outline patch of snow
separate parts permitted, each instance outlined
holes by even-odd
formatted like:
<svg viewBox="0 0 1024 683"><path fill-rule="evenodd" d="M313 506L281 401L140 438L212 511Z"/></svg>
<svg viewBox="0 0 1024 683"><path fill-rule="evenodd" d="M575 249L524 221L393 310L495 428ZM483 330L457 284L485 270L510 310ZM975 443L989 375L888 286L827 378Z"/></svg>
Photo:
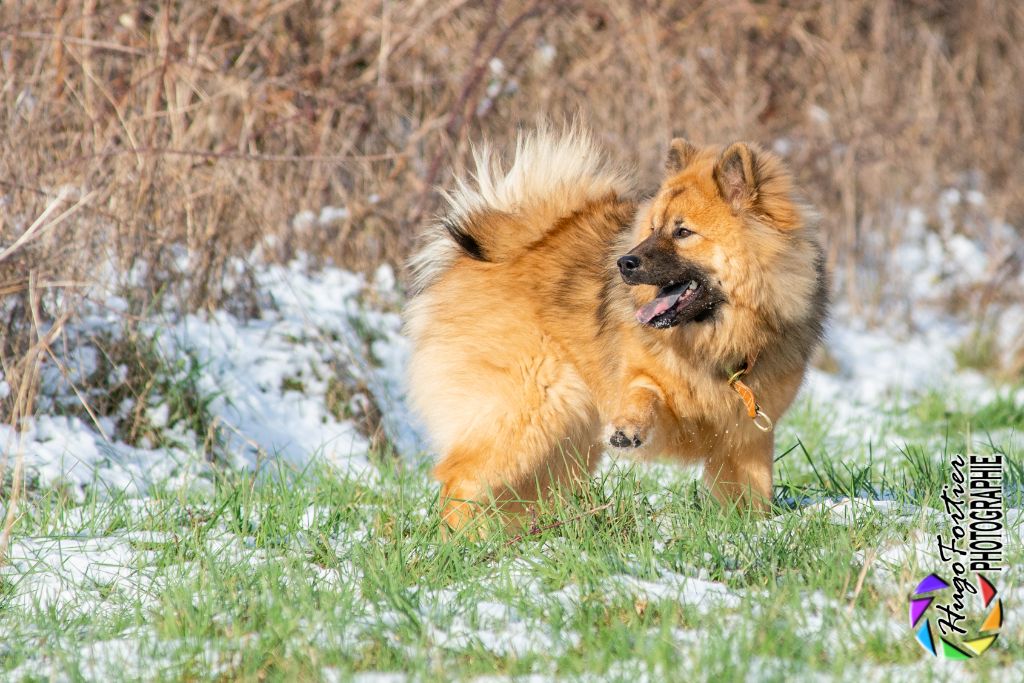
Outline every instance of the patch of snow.
<svg viewBox="0 0 1024 683"><path fill-rule="evenodd" d="M298 231L308 231L316 222L316 214L309 210L305 210L296 214L292 219L292 227Z"/></svg>
<svg viewBox="0 0 1024 683"><path fill-rule="evenodd" d="M45 486L65 487L78 501L84 500L84 488L94 484L103 492L136 495L143 494L150 484L158 481L180 486L198 483L194 475L207 470L207 465L183 450L171 447L158 449L133 447L118 441L109 441L95 429L76 417L39 415L25 422L22 433L18 433L7 425L0 425L0 443L11 456L22 450L27 477Z"/></svg>
<svg viewBox="0 0 1024 683"><path fill-rule="evenodd" d="M557 55L557 48L553 45L547 42L541 42L534 52L533 59L535 67L539 70L546 70L550 68L554 61Z"/></svg>
<svg viewBox="0 0 1024 683"><path fill-rule="evenodd" d="M820 106L811 104L808 108L808 116L815 122L821 125L829 124L830 119L829 112Z"/></svg>
<svg viewBox="0 0 1024 683"><path fill-rule="evenodd" d="M338 207L326 206L321 209L318 219L319 226L324 226L343 221L349 218L351 212L345 207Z"/></svg>
<svg viewBox="0 0 1024 683"><path fill-rule="evenodd" d="M170 312L157 313L140 328L152 336L172 382L189 381L206 398L211 430L216 430L235 466L253 467L273 458L282 458L300 467L318 458L340 469L373 477L376 471L369 462L370 443L353 419L332 413L327 394L348 382L365 387L384 414L383 427L402 455L416 458L423 443L405 405L404 370L409 351L398 313L374 309L363 301L364 296L396 309L400 300L393 270L381 266L370 286L362 276L331 268L309 275L302 261L283 266L267 266L257 272L258 296L268 303L259 319L242 320L224 311L177 316ZM44 365L37 416L24 420L20 434L7 425L0 426L0 446L9 454L22 448L28 478L44 486L65 485L80 499L90 484L139 496L154 482L179 483L209 470L202 447L211 434L193 434L186 423L172 424L167 398L153 395L142 410L152 427L160 429L173 445L127 444L115 437L117 426L137 409L130 399L121 402L114 415L102 415L91 425L83 418L52 414L78 408L81 400L90 401L125 378L126 367L116 367L105 383L94 377L100 366L96 337L119 339L124 301L117 295L99 293L89 300L78 321L68 325L69 350L60 367ZM348 403L349 410L368 406L357 392Z"/></svg>
<svg viewBox="0 0 1024 683"><path fill-rule="evenodd" d="M799 510L801 515L811 515L823 512L827 514L832 523L844 526L854 526L863 523L873 515L881 515L888 521L898 520L912 525L923 521L936 522L942 519L941 513L937 510L891 500L881 500L862 498L843 498L835 501L825 500L802 506ZM774 517L774 522L782 522L790 513Z"/></svg>
<svg viewBox="0 0 1024 683"><path fill-rule="evenodd" d="M57 610L64 614L97 614L104 611L105 598L104 593L117 590L135 596L145 605L154 605L156 599L152 591L151 571L139 570L132 564L136 553L126 540L118 537L56 538L16 538L10 550L10 565L0 569L0 575L15 581L16 589L10 606L22 609Z"/></svg>

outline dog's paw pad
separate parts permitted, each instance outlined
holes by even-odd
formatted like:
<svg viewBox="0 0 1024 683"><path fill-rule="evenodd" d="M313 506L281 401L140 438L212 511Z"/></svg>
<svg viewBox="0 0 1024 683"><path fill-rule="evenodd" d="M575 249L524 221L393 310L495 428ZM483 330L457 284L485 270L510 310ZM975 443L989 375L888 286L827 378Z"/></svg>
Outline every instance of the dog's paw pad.
<svg viewBox="0 0 1024 683"><path fill-rule="evenodd" d="M616 430L609 439L610 445L617 448L639 448L642 444L642 442L638 435L627 436L622 430Z"/></svg>

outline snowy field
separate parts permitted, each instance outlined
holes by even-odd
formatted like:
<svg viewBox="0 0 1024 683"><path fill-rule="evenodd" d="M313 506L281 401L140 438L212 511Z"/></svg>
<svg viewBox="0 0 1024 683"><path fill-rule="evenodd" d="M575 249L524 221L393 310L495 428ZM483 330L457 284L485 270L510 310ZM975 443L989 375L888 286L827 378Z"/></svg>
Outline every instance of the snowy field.
<svg viewBox="0 0 1024 683"><path fill-rule="evenodd" d="M995 231L987 250L959 235L924 232L923 219L911 212L901 258L914 266L904 275L912 306L875 309L871 326L846 300L836 302L826 346L777 438L779 515L755 521L709 506L691 470L608 461L580 498L540 512L538 533L523 539L496 534L481 542L441 543L434 511L437 492L428 475L429 459L403 399L402 375L409 348L401 333L402 293L387 265L367 277L330 267L315 271L302 262L260 268L250 297L259 302L259 318L223 311L182 316L165 304L126 340L123 292L133 276L116 274L94 289L43 373L39 403L21 431L0 427L7 472L22 455L29 489L0 580L0 676L6 680L120 680L294 678L381 681L457 678L483 680L789 680L795 675L817 680L1024 680L1024 637L1014 624L1022 596L1021 510L1007 511L1009 567L1001 576L1008 623L996 648L979 660L961 664L926 658L906 626L906 595L918 578L939 566L932 543L944 520L935 505L946 453L999 451L1019 465L1024 439L1024 387L996 382L961 362L975 340L975 326L942 312L936 301L986 278L1015 243L1012 230ZM114 390L133 385L110 351L129 342L154 361L146 393ZM994 337L1020 334L1024 308L1000 313Z"/></svg>

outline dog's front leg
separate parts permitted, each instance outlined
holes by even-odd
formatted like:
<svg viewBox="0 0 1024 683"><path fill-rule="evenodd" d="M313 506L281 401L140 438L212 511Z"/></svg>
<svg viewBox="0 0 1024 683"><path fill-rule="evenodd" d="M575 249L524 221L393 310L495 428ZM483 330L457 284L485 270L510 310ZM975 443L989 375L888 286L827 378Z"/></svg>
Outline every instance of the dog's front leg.
<svg viewBox="0 0 1024 683"><path fill-rule="evenodd" d="M669 427L672 423L671 413L667 405L663 391L655 382L645 375L636 375L628 384L622 396L616 416L605 428L604 439L607 444L615 448L625 450L642 450L648 454L655 455L663 451L667 442Z"/></svg>
<svg viewBox="0 0 1024 683"><path fill-rule="evenodd" d="M713 445L705 461L703 477L716 499L727 505L747 504L754 509L763 512L770 510L773 492L772 484L774 459L774 439L772 433L756 432L748 425L744 429L735 431L736 438L720 440Z"/></svg>

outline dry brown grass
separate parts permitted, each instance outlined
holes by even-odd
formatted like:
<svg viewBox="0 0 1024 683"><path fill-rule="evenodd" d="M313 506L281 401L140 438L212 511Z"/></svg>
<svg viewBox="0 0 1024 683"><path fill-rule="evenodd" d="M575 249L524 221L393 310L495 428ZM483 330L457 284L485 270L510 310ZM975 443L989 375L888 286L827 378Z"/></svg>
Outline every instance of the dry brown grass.
<svg viewBox="0 0 1024 683"><path fill-rule="evenodd" d="M787 158L822 214L840 286L852 291L859 274L886 274L888 249L900 237L899 209L909 204L930 208L945 187L977 188L989 199L988 217L1024 226L1021 83L1024 70L1024 9L1015 2L850 0L846 2L597 2L290 0L39 2L13 0L0 5L0 248L7 249L50 204L56 207L34 234L0 260L3 369L17 395L20 361L36 342L28 322L30 277L42 292L39 314L53 318L67 298L108 262L123 270L138 262L148 263L146 284L129 292L138 306L160 291L192 309L223 304L225 263L261 244L272 258L286 259L302 249L354 268L405 258L418 226L438 208L436 188L465 167L471 142L485 136L506 145L522 122L579 116L594 128L608 147L654 182L668 138L681 132L697 141L785 140ZM346 205L349 217L303 233L288 223L298 210ZM74 206L76 213L58 224L50 220ZM861 290L868 304L884 287ZM981 221L962 227L983 237Z"/></svg>

